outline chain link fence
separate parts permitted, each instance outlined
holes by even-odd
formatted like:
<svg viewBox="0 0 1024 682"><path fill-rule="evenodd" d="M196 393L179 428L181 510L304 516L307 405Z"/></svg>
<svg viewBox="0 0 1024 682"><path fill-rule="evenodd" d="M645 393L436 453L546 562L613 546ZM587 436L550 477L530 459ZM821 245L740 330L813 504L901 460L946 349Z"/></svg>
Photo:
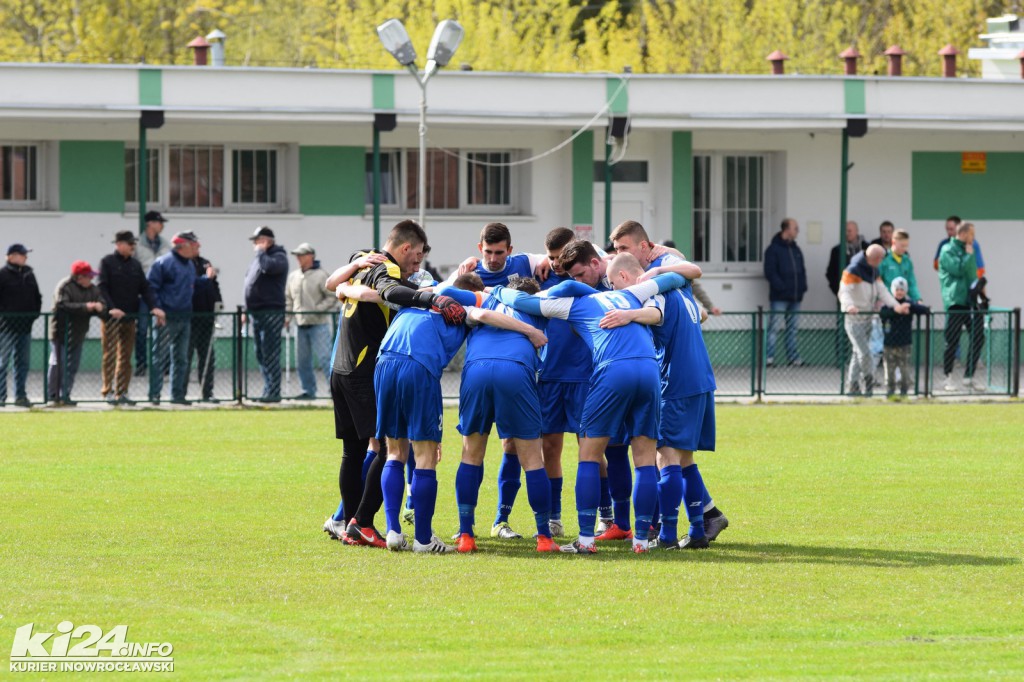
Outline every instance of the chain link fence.
<svg viewBox="0 0 1024 682"><path fill-rule="evenodd" d="M153 319L140 337L135 315L112 321L92 314L64 323L53 314L0 313L0 406L91 403L141 404L329 399L329 372L337 321L336 315L322 315L323 324L296 325L297 318L277 311L247 312L239 311L169 315L166 324L158 326ZM766 352L771 324L770 310L711 316L702 327L721 397L866 395L869 385L876 396L890 392L918 396L1019 395L1020 359L1020 309L939 312L918 316L912 322L908 346L895 354L882 344L887 321L876 315L847 316L836 312L802 311L794 315L777 314L775 352L770 364ZM444 397L458 398L464 351L460 351L441 377ZM886 358L894 368L891 390L886 371ZM141 339L139 356L135 353L136 337Z"/></svg>

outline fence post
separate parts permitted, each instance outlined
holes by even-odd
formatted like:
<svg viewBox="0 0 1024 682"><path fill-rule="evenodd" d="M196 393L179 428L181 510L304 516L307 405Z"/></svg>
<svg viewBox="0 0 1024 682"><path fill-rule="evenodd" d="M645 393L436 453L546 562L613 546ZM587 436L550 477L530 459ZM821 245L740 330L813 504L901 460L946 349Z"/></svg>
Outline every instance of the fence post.
<svg viewBox="0 0 1024 682"><path fill-rule="evenodd" d="M836 311L836 355L838 366L840 373L840 389L839 393L840 397L845 396L846 385L845 387L847 360L845 353L845 342L846 338L845 325L845 313L841 310Z"/></svg>
<svg viewBox="0 0 1024 682"><path fill-rule="evenodd" d="M763 340L764 331L763 322L763 306L759 305L754 319L755 335L756 340L754 360L755 390L755 398L757 402L761 402L763 393L763 383L764 361Z"/></svg>
<svg viewBox="0 0 1024 682"><path fill-rule="evenodd" d="M932 351L931 347L932 333L932 322L935 312L929 312L925 317L926 322L925 339L925 365L924 388L924 395L927 399L931 394L932 362Z"/></svg>
<svg viewBox="0 0 1024 682"><path fill-rule="evenodd" d="M1017 307L1013 309L1013 338L1011 342L1012 353L1011 396L1015 398L1019 397L1020 379L1020 365L1021 359L1020 352L1021 330L1021 308Z"/></svg>
<svg viewBox="0 0 1024 682"><path fill-rule="evenodd" d="M920 348L921 316L914 316L916 317L914 325L914 336L919 342L914 343L914 383L915 395L919 395L920 369Z"/></svg>
<svg viewBox="0 0 1024 682"><path fill-rule="evenodd" d="M234 331L233 329L234 381L234 398L241 405L244 393L243 381L244 377L244 369L243 324L242 320L243 312L243 307L238 305L233 319Z"/></svg>
<svg viewBox="0 0 1024 682"><path fill-rule="evenodd" d="M50 355L50 320L51 314L47 313L43 313L43 364L42 368L43 382L43 400L44 406L49 400L48 380Z"/></svg>

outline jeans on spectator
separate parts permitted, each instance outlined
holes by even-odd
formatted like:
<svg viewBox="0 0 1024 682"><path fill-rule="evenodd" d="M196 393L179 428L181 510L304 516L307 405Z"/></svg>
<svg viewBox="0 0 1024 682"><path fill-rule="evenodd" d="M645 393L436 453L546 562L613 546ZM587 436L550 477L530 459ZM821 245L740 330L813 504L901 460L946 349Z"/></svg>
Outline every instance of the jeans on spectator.
<svg viewBox="0 0 1024 682"><path fill-rule="evenodd" d="M316 381L314 371L314 357L324 374L328 391L330 385L331 363L330 353L331 349L329 324L316 324L318 325L298 326L296 356L296 366L303 393L310 395L316 395Z"/></svg>
<svg viewBox="0 0 1024 682"><path fill-rule="evenodd" d="M137 327L135 345L135 349L136 367L145 367L147 363L147 350L146 345L151 322L150 310L145 302L140 299L140 304L137 321Z"/></svg>
<svg viewBox="0 0 1024 682"><path fill-rule="evenodd" d="M165 326L156 328L156 339L153 351L153 361L150 369L149 400L159 400L163 389L164 372L170 365L171 396L172 400L185 400L188 374L188 355L191 324L190 313L168 313Z"/></svg>
<svg viewBox="0 0 1024 682"><path fill-rule="evenodd" d="M787 356L790 362L794 362L800 359L797 346L797 330L801 303L797 301L772 301L768 327L766 354L768 359L774 359L776 340L776 326L779 313L785 313L786 338L785 339Z"/></svg>
<svg viewBox="0 0 1024 682"><path fill-rule="evenodd" d="M26 385L29 366L31 339L31 332L23 333L4 329L0 334L0 402L5 402L7 397L7 384L8 366L13 365L14 382L16 399L27 398Z"/></svg>
<svg viewBox="0 0 1024 682"><path fill-rule="evenodd" d="M851 344L851 355L848 367L847 382L851 390L858 389L862 386L866 389L873 385L873 363L870 348L870 341L873 315L869 313L863 314L849 314L845 316L844 326ZM870 376L872 381L867 381Z"/></svg>
<svg viewBox="0 0 1024 682"><path fill-rule="evenodd" d="M188 373L191 373L193 356L197 362L197 380L201 388L201 396L204 401L212 398L215 367L215 348L214 335L216 318L214 313L207 313L194 313L191 326L189 354L189 366Z"/></svg>
<svg viewBox="0 0 1024 682"><path fill-rule="evenodd" d="M270 310L250 312L255 349L256 359L259 365L264 382L262 398L279 399L281 391L281 375L280 356L281 336L284 320L284 310Z"/></svg>
<svg viewBox="0 0 1024 682"><path fill-rule="evenodd" d="M117 397L125 396L132 376L131 356L136 344L136 319L125 317L119 320L111 318L105 321L101 328L102 366L102 392L105 397L112 392Z"/></svg>
<svg viewBox="0 0 1024 682"><path fill-rule="evenodd" d="M948 307L945 329L945 349L943 361L944 374L948 375L952 372L962 329L966 326L970 338L968 355L965 364L964 376L968 378L973 377L981 352L984 342L983 320L985 313L979 310L972 310L966 306L955 305Z"/></svg>
<svg viewBox="0 0 1024 682"><path fill-rule="evenodd" d="M51 341L48 374L48 400L53 401L67 401L70 397L79 366L84 343L66 344L63 340L59 342Z"/></svg>

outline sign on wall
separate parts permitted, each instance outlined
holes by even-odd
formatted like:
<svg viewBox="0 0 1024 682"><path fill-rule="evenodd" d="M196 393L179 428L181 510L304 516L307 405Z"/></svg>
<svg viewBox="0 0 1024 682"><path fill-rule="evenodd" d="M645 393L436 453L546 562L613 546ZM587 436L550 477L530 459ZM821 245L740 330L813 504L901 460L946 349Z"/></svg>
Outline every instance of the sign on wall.
<svg viewBox="0 0 1024 682"><path fill-rule="evenodd" d="M982 174L986 172L987 166L987 154L984 152L963 152L961 156L961 172L967 174Z"/></svg>

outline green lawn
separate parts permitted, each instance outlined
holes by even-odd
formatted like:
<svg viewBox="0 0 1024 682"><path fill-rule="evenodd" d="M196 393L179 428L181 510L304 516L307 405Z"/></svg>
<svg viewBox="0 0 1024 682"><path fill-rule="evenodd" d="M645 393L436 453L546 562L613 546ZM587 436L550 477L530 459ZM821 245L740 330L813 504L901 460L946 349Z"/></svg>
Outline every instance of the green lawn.
<svg viewBox="0 0 1024 682"><path fill-rule="evenodd" d="M624 543L593 558L534 554L532 541L480 541L482 551L473 556L423 556L341 546L319 531L323 518L336 507L339 448L328 411L35 413L0 416L0 650L6 658L17 627L30 622L50 633L60 621L129 626L128 641L172 642L178 679L270 679L278 677L432 679L749 679L812 678L951 679L1024 677L1024 444L1024 409L1019 405L720 406L718 452L701 458L705 480L732 525L707 552L632 554ZM459 450L454 415L449 412L435 528L448 535L457 527L453 488ZM488 527L495 503L496 443L491 444L477 527ZM522 489L512 520L514 528L528 532L532 517ZM572 466L568 466L565 502L567 528L575 525Z"/></svg>

